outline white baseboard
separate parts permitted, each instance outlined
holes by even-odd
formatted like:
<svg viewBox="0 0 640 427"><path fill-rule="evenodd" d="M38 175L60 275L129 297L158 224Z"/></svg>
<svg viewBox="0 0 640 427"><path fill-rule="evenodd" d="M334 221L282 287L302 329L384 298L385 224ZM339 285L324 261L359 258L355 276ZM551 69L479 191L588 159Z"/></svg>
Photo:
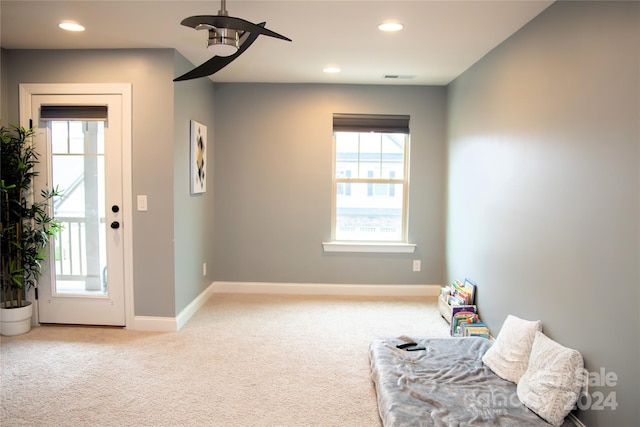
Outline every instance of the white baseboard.
<svg viewBox="0 0 640 427"><path fill-rule="evenodd" d="M386 284L382 285L360 284L334 284L312 283L281 283L259 282L214 282L213 287L213 293L241 293L264 294L309 295L322 295L331 296L335 295L348 296L438 296L442 285L400 285Z"/></svg>
<svg viewBox="0 0 640 427"><path fill-rule="evenodd" d="M142 331L171 332L177 331L177 323L175 317L166 317L144 316L134 316L134 321L133 330Z"/></svg>
<svg viewBox="0 0 640 427"><path fill-rule="evenodd" d="M177 330L180 330L187 322L206 302L213 294L215 289L214 283L212 283L202 292L186 307L180 312L176 318L176 322Z"/></svg>
<svg viewBox="0 0 640 427"><path fill-rule="evenodd" d="M441 285L393 285L343 284L299 283L240 282L214 282L209 286L175 317L135 316L133 329L141 331L178 332L188 321L205 303L214 293L268 294L343 296L367 296L434 297L439 295Z"/></svg>
<svg viewBox="0 0 640 427"><path fill-rule="evenodd" d="M206 302L214 292L214 284L212 283L202 292L186 307L175 317L134 316L134 330L144 331L173 332L179 331L187 322Z"/></svg>

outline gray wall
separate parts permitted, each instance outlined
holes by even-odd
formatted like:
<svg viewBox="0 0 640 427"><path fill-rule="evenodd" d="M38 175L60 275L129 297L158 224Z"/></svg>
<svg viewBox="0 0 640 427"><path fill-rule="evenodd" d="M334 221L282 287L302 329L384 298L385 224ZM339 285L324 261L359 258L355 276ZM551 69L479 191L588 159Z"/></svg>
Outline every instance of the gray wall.
<svg viewBox="0 0 640 427"><path fill-rule="evenodd" d="M469 276L479 283L478 305L495 336L508 313L543 322L544 330L552 339L582 352L589 371L615 372L619 379L617 387L591 387L590 392L616 393L618 409L580 411L579 416L588 426L640 426L638 399L640 392L639 360L640 326L639 310L640 264L640 110L639 105L640 83L640 4L636 2L557 2L452 83L449 88L449 151L447 250L447 279Z"/></svg>
<svg viewBox="0 0 640 427"><path fill-rule="evenodd" d="M146 194L148 198L148 212L133 212L133 264L135 297L135 314L139 316L173 317L202 286L202 279L177 271L174 259L174 232L181 234L177 241L181 249L186 246L182 237L191 227L182 203L188 193L188 185L184 191L187 162L182 163L185 151L178 150L178 144L187 144L185 149L188 154L188 123L184 129L184 122L200 101L192 108L185 107L188 97L200 98L212 95L212 89L194 96L196 85L183 85L174 89L173 78L177 75L174 66L185 69L184 61L176 57L173 49L156 49L152 50L64 50L60 51L42 50L4 50L3 55L3 93L7 91L9 111L7 123L18 123L18 83L131 83L133 94L133 207L137 194ZM199 246L180 255L180 269L186 254L202 259ZM209 113L202 121L211 121L212 107L208 105ZM178 109L185 108L184 112L174 112L174 101ZM174 195L174 184L181 187ZM180 203L174 203L174 197L180 197ZM180 277L180 284L175 284L176 277ZM174 168L174 157L177 153L178 157ZM193 225L204 222L198 219Z"/></svg>
<svg viewBox="0 0 640 427"><path fill-rule="evenodd" d="M173 156L174 168L173 172L174 180L173 192L174 196L174 253L176 314L180 312L200 294L213 280L213 208L214 204L213 167L212 163L214 143L213 139L214 123L214 85L211 80L204 78L174 83L174 139ZM199 194L190 194L190 120L195 120L207 126L208 140L205 163L207 167L207 192ZM175 76L182 75L195 67L181 55L176 53ZM207 262L207 275L203 277L203 262Z"/></svg>
<svg viewBox="0 0 640 427"><path fill-rule="evenodd" d="M214 183L216 204L214 220L215 262L215 281L321 283L416 284L441 284L444 277L444 212L446 120L446 90L442 87L275 84L216 84ZM324 253L321 243L331 239L332 113L370 113L411 114L411 134L409 216L409 241L418 245L415 254L348 254ZM422 259L422 272L412 272L412 259Z"/></svg>
<svg viewBox="0 0 640 427"><path fill-rule="evenodd" d="M19 123L18 88L19 83L131 83L133 90L133 208L137 194L147 194L149 211L143 212L133 211L133 257L135 316L174 317L192 301L212 282L213 260L212 220L213 216L213 167L209 164L208 191L202 195L191 195L189 188L189 120L194 119L209 126L209 147L213 149L213 83L207 79L192 80L173 84L173 78L193 68L192 64L172 49L134 50L70 50L66 51L8 50L2 49L2 124ZM202 262L209 266L207 278L202 275ZM210 148L208 162L213 157Z"/></svg>

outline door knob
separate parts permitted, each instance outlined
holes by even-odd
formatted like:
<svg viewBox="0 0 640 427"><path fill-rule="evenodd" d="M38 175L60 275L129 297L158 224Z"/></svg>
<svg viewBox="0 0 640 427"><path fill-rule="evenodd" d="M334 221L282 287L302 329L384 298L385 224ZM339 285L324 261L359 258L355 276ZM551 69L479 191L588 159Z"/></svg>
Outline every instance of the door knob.
<svg viewBox="0 0 640 427"><path fill-rule="evenodd" d="M111 209L112 211L112 212L116 213L119 212L120 209L118 205L113 205Z"/></svg>
<svg viewBox="0 0 640 427"><path fill-rule="evenodd" d="M111 228L114 229L118 229L120 227L120 223L117 221L113 221L110 225Z"/></svg>

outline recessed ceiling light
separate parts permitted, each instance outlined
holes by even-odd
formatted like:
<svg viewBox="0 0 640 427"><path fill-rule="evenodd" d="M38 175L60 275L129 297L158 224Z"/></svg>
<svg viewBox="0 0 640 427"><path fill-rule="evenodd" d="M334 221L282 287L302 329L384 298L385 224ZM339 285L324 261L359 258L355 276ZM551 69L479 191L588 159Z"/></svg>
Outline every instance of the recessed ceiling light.
<svg viewBox="0 0 640 427"><path fill-rule="evenodd" d="M389 21L390 22L385 22L379 25L378 28L379 30L387 32L392 32L399 31L403 29L403 25L397 22L393 22Z"/></svg>
<svg viewBox="0 0 640 427"><path fill-rule="evenodd" d="M339 67L331 65L332 66L328 66L323 69L323 72L328 73L338 73L341 71Z"/></svg>
<svg viewBox="0 0 640 427"><path fill-rule="evenodd" d="M85 30L85 27L73 21L64 21L59 24L59 27L64 30L69 31L79 32Z"/></svg>

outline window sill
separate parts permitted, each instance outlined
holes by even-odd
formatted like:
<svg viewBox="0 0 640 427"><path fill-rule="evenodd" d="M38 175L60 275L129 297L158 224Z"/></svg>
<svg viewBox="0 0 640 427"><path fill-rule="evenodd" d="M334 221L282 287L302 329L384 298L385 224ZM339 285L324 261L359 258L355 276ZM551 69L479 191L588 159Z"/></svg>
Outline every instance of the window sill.
<svg viewBox="0 0 640 427"><path fill-rule="evenodd" d="M402 243L367 243L339 242L333 241L331 242L323 242L324 252L354 252L364 253L362 252L371 253L413 253L417 245L416 244Z"/></svg>

